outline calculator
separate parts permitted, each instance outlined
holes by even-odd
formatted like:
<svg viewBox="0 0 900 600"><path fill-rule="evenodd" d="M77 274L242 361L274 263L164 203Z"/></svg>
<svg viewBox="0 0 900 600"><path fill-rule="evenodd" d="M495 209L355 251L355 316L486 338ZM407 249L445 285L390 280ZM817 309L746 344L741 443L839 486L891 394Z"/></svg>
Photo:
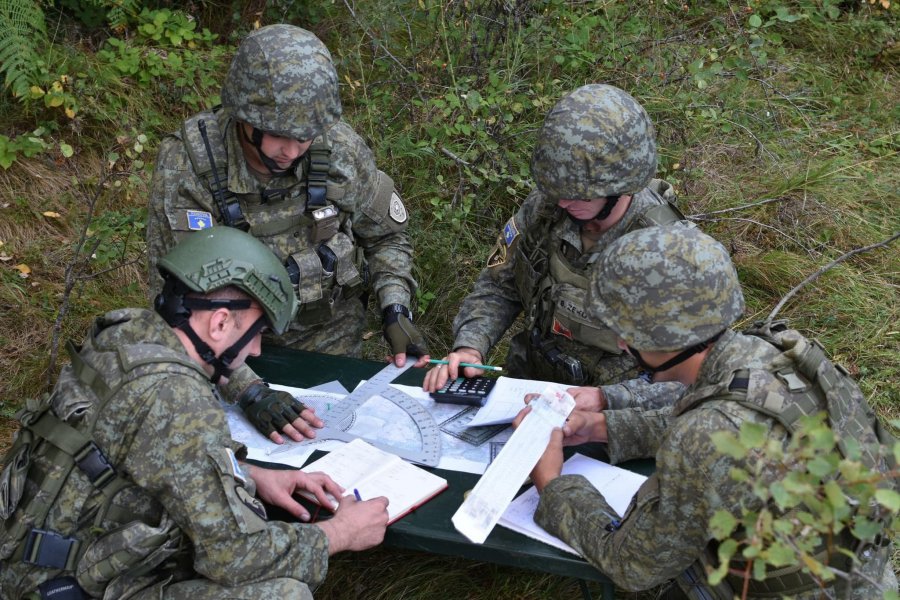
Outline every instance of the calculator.
<svg viewBox="0 0 900 600"><path fill-rule="evenodd" d="M493 378L483 377L476 377L470 378L460 377L454 380L450 380L440 389L430 394L432 398L437 402L478 406L483 406L487 397L497 380Z"/></svg>

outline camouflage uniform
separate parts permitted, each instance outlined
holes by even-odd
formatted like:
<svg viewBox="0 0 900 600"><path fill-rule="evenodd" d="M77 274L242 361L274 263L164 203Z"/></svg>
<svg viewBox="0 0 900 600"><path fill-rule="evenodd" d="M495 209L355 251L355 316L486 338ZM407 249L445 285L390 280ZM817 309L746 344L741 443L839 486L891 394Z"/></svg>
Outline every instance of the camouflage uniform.
<svg viewBox="0 0 900 600"><path fill-rule="evenodd" d="M524 310L525 329L512 338L506 362L510 375L578 385L602 385L610 407L619 408L632 405L657 406L671 404L684 387L677 384L651 385L637 378L634 360L617 348L615 334L583 310L590 268L610 242L636 228L680 222L685 219L673 204L674 192L667 183L652 179L657 167L655 132L648 114L632 96L613 86L594 84L575 89L557 102L546 117L533 153L531 169L537 187L503 228L495 248L470 295L463 302L454 323L455 347L472 347L484 356ZM625 195L631 196L631 203L620 220L602 234L589 234L593 245L585 246L582 226L557 205L561 201L607 200L593 219L603 221Z"/></svg>
<svg viewBox="0 0 900 600"><path fill-rule="evenodd" d="M251 599L312 598L307 586L316 587L326 576L329 540L317 526L266 521L263 507L253 496L255 487L233 460L245 450L230 439L225 417L207 375L188 357L180 340L158 314L127 308L99 317L78 356L97 370L90 386L101 380L110 385L125 378L126 382L99 413L92 436L122 478L134 483L115 495L106 519L98 524L93 517L105 495L94 488L90 495L83 494L86 476L75 468L64 484L58 501L52 506L44 528L80 539L82 553L74 569L80 583L94 597L120 598ZM27 564L17 554L0 564L0 597L27 598L42 581L58 576L59 571ZM76 408L84 414L67 419L78 430L97 406L69 406L83 380L67 365L59 378L52 401L53 412L63 419ZM158 559L151 572L119 576L117 569L105 570L141 547L149 534L162 534L163 538L145 560ZM140 377L129 377L130 370L161 356L171 361L172 369L157 369Z"/></svg>
<svg viewBox="0 0 900 600"><path fill-rule="evenodd" d="M350 126L339 120L341 111L336 78L328 50L311 34L294 27L279 25L260 29L241 44L250 50L236 55L223 92L224 109L203 115L210 131L220 131L220 139L212 139L214 147L223 147L228 158L218 163L227 190L235 196L252 235L265 242L282 262L291 257L299 266L301 280L297 291L302 308L286 335L266 339L271 343L326 353L360 356L365 313L366 290L374 291L380 309L397 303L408 308L416 283L411 275L412 251L406 232L408 215L388 176L377 170L370 148ZM147 235L151 298L159 292L162 284L156 269L157 260L188 232L224 220L210 190L209 177L198 174L192 160L207 160L198 137L196 117L161 143L150 192ZM270 134L314 141L293 172L277 174L265 182L253 174L245 161L236 120L258 125ZM324 238L312 215L307 195L317 175L322 175L327 192L324 200L338 209L337 218L330 221L338 230L323 241L338 258L328 273L315 251ZM255 378L247 367L236 372L233 383L239 389ZM269 36L269 51L262 53L251 51L261 35ZM279 65L288 81L268 81L281 76L266 65ZM259 90L260 97L239 97L243 90ZM290 97L280 98L275 90L282 90ZM319 158L313 157L316 148L323 148ZM325 162L327 173L317 171ZM298 77L305 85L292 84ZM267 91L277 97L265 98Z"/></svg>
<svg viewBox="0 0 900 600"><path fill-rule="evenodd" d="M747 482L735 482L730 475L734 467L753 472L764 457L753 455L739 459L717 452L711 436L720 431L738 434L744 421L765 426L768 440L787 448L792 434L784 417L827 410L841 433L867 448L878 447L877 423L858 389L821 354L790 354L794 350L813 346L796 332L785 332L782 348L760 337L741 334L728 329L743 312L744 302L737 275L723 246L696 229L659 228L632 233L613 243L592 274L589 302L589 312L609 325L636 352L679 352L678 356L653 369L662 372L708 348L691 385L674 406L651 410L631 409L605 412L609 454L612 462L656 456L656 472L641 486L620 524L612 522L613 509L583 476L561 476L550 481L543 489L534 521L570 544L621 587L630 590L645 589L679 576L688 569L702 577L705 571L694 563L714 548L709 520L720 508L738 516L743 508L759 510L762 504ZM793 586L802 591L792 595L799 600L821 597L821 589L803 590L812 577L786 571L750 588L749 598L764 598L763 586ZM861 574L873 581L891 577L887 548L873 545L862 552ZM767 461L754 485L768 485L782 478L781 465ZM850 584L853 599L875 598L873 586L859 577ZM882 454L873 462L878 470L887 471L889 460ZM806 392L814 378L824 393ZM833 394L841 386L850 393Z"/></svg>
<svg viewBox="0 0 900 600"><path fill-rule="evenodd" d="M603 250L613 241L631 230L646 226L648 215L667 206L666 196L672 197L670 186L657 180L652 187L662 190L665 196L648 187L635 194L627 211L621 220L601 236L589 250L584 252L580 227L560 209L547 210L548 199L538 190L532 191L519 211L505 226L487 267L480 274L471 293L465 298L454 321L455 347L473 347L484 357L524 310L526 330L518 333L511 339L506 364L510 376L561 382L576 385L602 386L610 408L622 408L633 405L651 407L671 404L684 389L679 383L649 385L644 379L634 379L638 373L633 359L616 348L616 334L584 313L587 275ZM574 379L563 365L551 365L539 346L547 343L556 350L581 361L585 375L583 380ZM547 261L550 254L559 259L544 277L537 279L539 266L533 263ZM532 343L535 328L539 344Z"/></svg>
<svg viewBox="0 0 900 600"><path fill-rule="evenodd" d="M712 538L708 520L720 508L739 516L742 505L753 511L762 507L747 483L734 482L729 475L732 468L754 469L746 460L738 460L717 452L710 436L717 431L737 433L745 420L767 426L767 438L787 446L791 436L775 419L724 398L735 370L766 366L780 351L758 338L727 331L708 353L698 379L674 407L648 411L630 410L606 412L609 454L613 463L639 457L656 457L656 472L640 489L617 530L610 527L613 510L598 491L581 476L562 476L550 482L543 490L534 520L542 527L573 546L620 587L629 590L645 589L672 579L690 566L704 551ZM861 571L876 582L891 575L886 549L871 555ZM865 600L878 596L870 585L857 580L851 598ZM767 484L780 479L780 465L772 465L762 473ZM797 600L821 598L821 590L796 595ZM788 397L786 388L764 391Z"/></svg>

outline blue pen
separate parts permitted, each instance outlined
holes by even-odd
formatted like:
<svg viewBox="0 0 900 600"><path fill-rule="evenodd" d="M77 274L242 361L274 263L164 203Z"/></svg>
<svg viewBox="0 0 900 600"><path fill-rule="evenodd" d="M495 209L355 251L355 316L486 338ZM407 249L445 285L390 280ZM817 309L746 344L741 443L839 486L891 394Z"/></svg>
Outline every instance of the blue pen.
<svg viewBox="0 0 900 600"><path fill-rule="evenodd" d="M362 501L362 499L358 490L356 489L354 489L354 495L357 501Z"/></svg>

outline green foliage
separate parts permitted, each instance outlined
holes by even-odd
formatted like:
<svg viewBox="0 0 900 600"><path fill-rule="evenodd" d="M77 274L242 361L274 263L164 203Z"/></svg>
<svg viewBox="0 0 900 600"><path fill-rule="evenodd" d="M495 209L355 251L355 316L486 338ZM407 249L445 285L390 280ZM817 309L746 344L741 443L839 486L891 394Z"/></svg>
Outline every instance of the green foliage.
<svg viewBox="0 0 900 600"><path fill-rule="evenodd" d="M10 90L13 95L21 99L28 97L28 90L37 73L43 67L43 63L37 51L47 42L46 25L40 3L36 0L0 0L0 72L4 77L4 87Z"/></svg>
<svg viewBox="0 0 900 600"><path fill-rule="evenodd" d="M26 157L31 157L46 149L47 145L42 137L44 132L41 128L28 135L24 135L11 139L5 135L0 134L0 166L4 169L8 169L19 155Z"/></svg>
<svg viewBox="0 0 900 600"><path fill-rule="evenodd" d="M743 423L738 436L728 432L715 433L713 439L717 451L747 462L748 469L733 469L732 478L750 484L758 509L743 508L739 518L721 509L710 519L710 531L720 543L718 553L719 565L709 576L711 584L718 584L730 570L763 580L769 567L776 569L797 565L823 582L849 576L833 567L840 555L853 556L851 539L869 543L886 529L894 534L900 531L900 495L894 488L898 473L885 473L871 470L858 460L858 453L851 450L843 457L824 413L803 418L786 449L775 443L765 444L763 426L749 422ZM830 541L826 558L818 554L824 539ZM900 441L890 450L896 455L900 450ZM752 562L752 571L745 571L745 565ZM846 530L853 536L842 535Z"/></svg>

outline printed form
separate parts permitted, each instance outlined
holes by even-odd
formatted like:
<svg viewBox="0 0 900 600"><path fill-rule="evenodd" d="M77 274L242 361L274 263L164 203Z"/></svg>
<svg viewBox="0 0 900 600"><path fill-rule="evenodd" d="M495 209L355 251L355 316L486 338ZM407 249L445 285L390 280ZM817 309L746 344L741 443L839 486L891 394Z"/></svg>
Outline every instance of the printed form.
<svg viewBox="0 0 900 600"><path fill-rule="evenodd" d="M490 533L524 481L543 454L554 428L562 427L575 405L574 399L564 391L548 387L537 400L531 402L532 411L526 416L452 518L453 523L457 530L474 543L483 543Z"/></svg>

